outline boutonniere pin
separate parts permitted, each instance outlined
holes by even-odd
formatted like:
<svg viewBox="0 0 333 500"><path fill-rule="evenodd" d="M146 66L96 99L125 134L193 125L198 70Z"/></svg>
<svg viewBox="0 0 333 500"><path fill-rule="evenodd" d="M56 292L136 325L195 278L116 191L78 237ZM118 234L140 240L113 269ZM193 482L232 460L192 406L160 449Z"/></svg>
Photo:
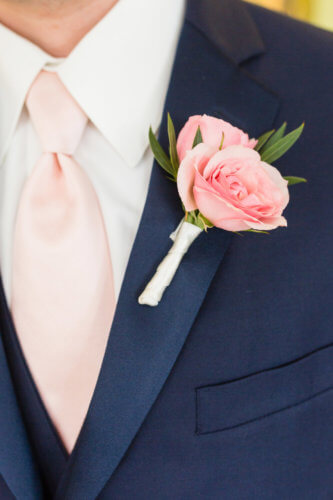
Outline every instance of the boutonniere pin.
<svg viewBox="0 0 333 500"><path fill-rule="evenodd" d="M167 173L169 179L177 184L178 192L185 214L177 229L170 237L173 241L173 245L138 300L141 305L157 306L161 300L164 292L171 282L183 258L196 238L202 233L214 227L240 234L244 232L266 233L279 227L287 227L287 222L283 213L289 202L289 186L307 181L299 177L283 177L277 169L272 165L292 147L302 134L304 124L286 135L286 122L277 130L268 131L258 139L250 139L246 133L227 122L207 115L190 117L177 139L171 117L168 114L169 155L164 151L151 129L149 133L150 144L154 155L158 163Z"/></svg>

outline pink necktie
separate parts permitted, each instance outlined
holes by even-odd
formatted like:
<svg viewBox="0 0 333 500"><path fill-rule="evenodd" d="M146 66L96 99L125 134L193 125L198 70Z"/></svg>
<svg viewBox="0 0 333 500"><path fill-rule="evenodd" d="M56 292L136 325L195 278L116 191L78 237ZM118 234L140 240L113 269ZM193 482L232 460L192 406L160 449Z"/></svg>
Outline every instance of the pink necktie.
<svg viewBox="0 0 333 500"><path fill-rule="evenodd" d="M18 210L14 238L12 292L11 310L21 346L34 380L47 410L67 450L72 451L87 412L99 373L113 317L115 306L112 267L102 215L96 193L86 174L71 156L75 152L87 123L87 117L66 89L56 74L42 71L29 90L26 103L30 116L41 142L43 153L24 187Z"/></svg>

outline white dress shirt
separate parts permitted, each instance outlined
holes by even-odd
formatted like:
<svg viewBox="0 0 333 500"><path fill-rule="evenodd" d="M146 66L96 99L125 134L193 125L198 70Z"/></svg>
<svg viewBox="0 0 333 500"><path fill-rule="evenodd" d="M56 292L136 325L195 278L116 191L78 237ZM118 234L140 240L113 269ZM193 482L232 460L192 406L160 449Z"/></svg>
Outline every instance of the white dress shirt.
<svg viewBox="0 0 333 500"><path fill-rule="evenodd" d="M23 185L41 154L40 145L24 105L25 98L29 88L38 73L43 69L57 72L64 84L88 116L90 120L74 157L87 173L97 192L105 222L113 266L116 296L118 296L145 202L153 160L148 141L148 131L150 124L156 132L159 126L184 13L185 0L119 0L115 6L79 43L66 59L55 59L33 44L0 24L0 267L7 299L10 303L12 244L16 212Z"/></svg>

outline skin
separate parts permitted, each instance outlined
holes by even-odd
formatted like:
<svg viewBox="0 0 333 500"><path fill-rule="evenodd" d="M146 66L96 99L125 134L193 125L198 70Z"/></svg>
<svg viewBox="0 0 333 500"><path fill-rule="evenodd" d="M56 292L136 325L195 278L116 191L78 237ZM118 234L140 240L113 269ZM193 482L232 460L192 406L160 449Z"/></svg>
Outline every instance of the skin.
<svg viewBox="0 0 333 500"><path fill-rule="evenodd" d="M106 13L112 9L118 0L0 0L0 22L12 30L34 43L54 57L66 57L84 36L88 32L103 18Z"/></svg>

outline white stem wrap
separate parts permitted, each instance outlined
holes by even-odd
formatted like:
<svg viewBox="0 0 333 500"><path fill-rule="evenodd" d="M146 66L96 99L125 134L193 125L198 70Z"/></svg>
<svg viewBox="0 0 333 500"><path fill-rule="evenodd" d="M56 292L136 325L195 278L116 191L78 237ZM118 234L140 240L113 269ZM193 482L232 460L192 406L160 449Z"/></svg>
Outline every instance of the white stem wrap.
<svg viewBox="0 0 333 500"><path fill-rule="evenodd" d="M170 235L170 237L174 242L168 253L158 267L155 274L137 301L142 305L157 306L161 300L166 289L170 284L184 256L192 244L202 231L200 228L183 220L180 224L175 232Z"/></svg>

